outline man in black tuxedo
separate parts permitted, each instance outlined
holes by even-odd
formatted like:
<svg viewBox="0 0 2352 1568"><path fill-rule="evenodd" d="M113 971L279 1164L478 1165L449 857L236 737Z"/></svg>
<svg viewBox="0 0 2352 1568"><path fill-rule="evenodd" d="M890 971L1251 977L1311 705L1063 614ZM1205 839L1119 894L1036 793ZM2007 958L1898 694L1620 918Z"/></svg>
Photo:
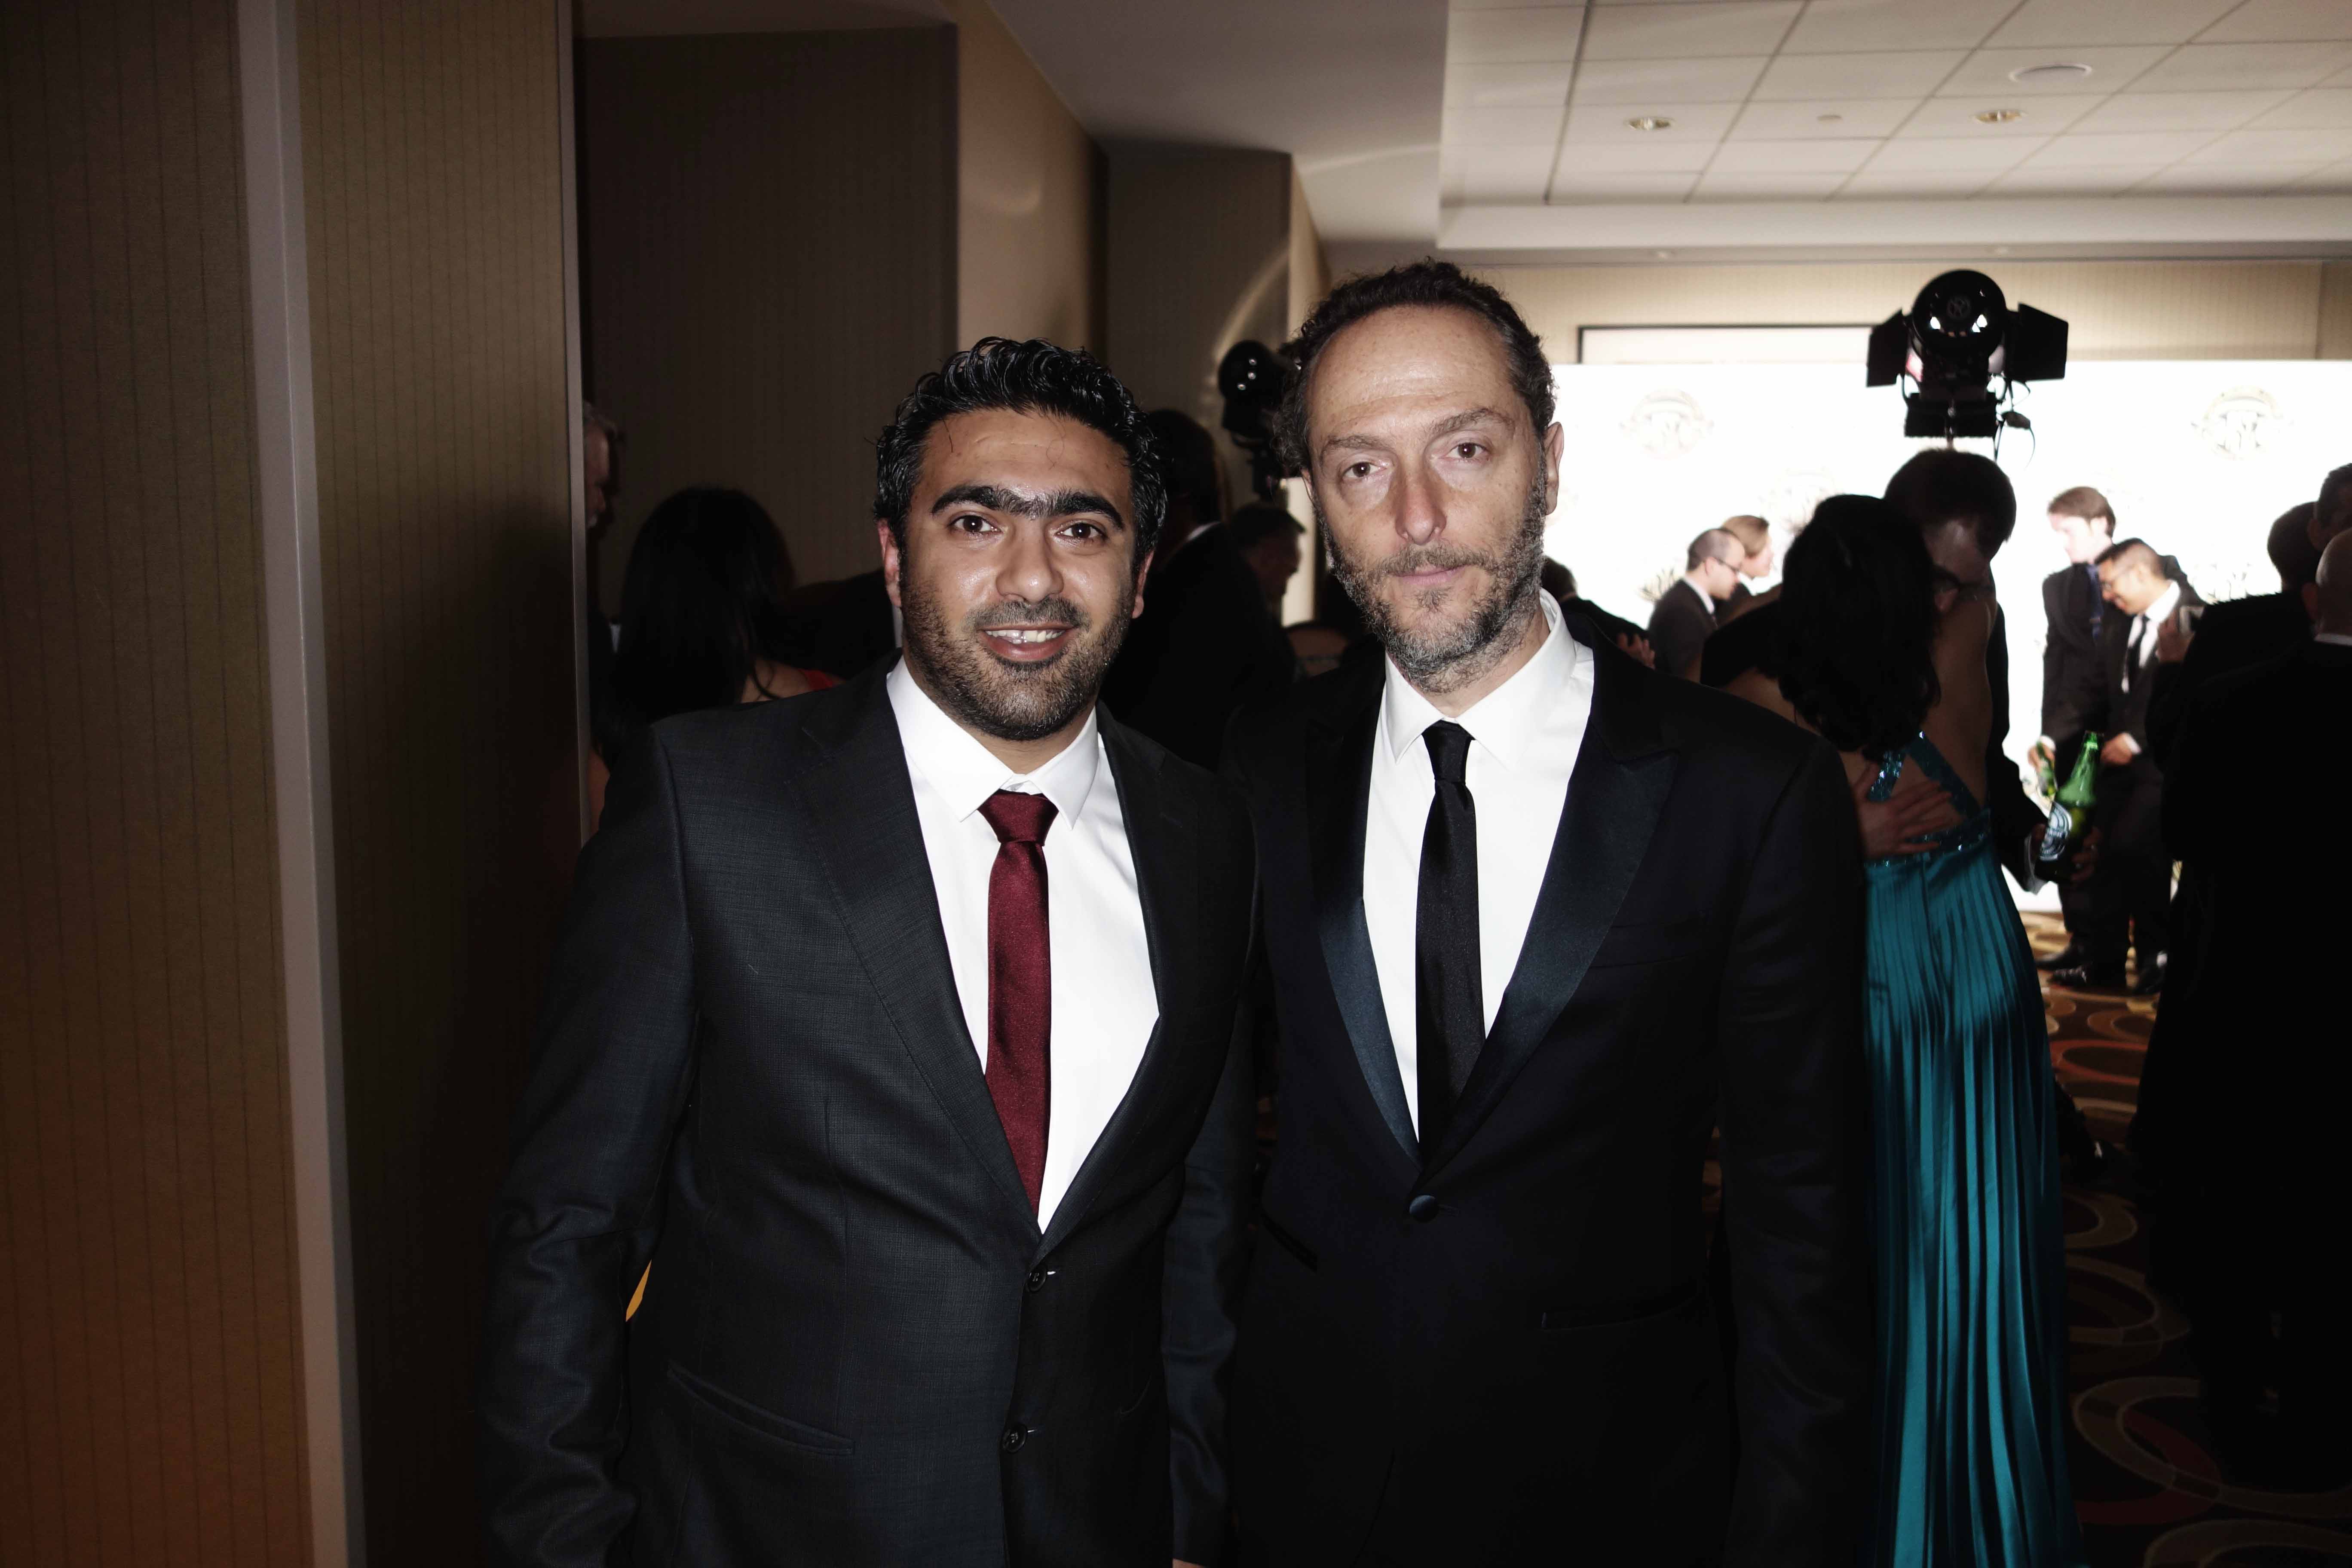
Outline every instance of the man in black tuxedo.
<svg viewBox="0 0 2352 1568"><path fill-rule="evenodd" d="M2217 678L2193 698L2167 771L2163 819L2166 844L2206 889L2210 932L2200 964L2168 984L2162 1016L2189 1026L2175 1036L2165 1160L2172 1280L2190 1313L2206 1414L2233 1478L2308 1490L2333 1489L2352 1479L2352 1449L2341 1425L2345 1401L2352 1396L2352 1359L2343 1340L2338 1249L2310 1243L2337 1227L2340 1108L2351 1088L2336 976L2345 958L2340 913L2352 879L2352 839L2322 804L2352 765L2352 531L2335 536L2317 566L2312 633L2278 658ZM2268 811L2300 808L2308 813L2285 837L2249 811L2248 773L2282 765L2310 784L2259 795ZM2277 1441L2264 1444L2258 1409L2266 1383L2279 1387Z"/></svg>
<svg viewBox="0 0 2352 1568"><path fill-rule="evenodd" d="M1854 1554L1869 1469L1870 1270L1863 1235L1858 840L1843 769L1822 743L1725 695L1646 669L1539 590L1543 523L1556 499L1561 439L1542 348L1502 295L1444 263L1425 262L1343 284L1308 319L1282 423L1287 456L1306 471L1337 578L1363 611L1387 657L1319 679L1236 722L1227 766L1246 791L1262 849L1262 918L1281 1025L1278 1136L1243 1316L1234 1388L1235 1489L1245 1562L1295 1568L1346 1563L1846 1563ZM1700 1166L1721 1127L1728 1304L1711 1300ZM1728 1373L1717 1312L1729 1311L1737 1375Z"/></svg>
<svg viewBox="0 0 2352 1568"><path fill-rule="evenodd" d="M1253 1129L1236 1003L1247 967L1253 872L1248 820L1230 789L1099 712L1095 694L1129 617L1161 506L1150 435L1121 386L1088 357L1044 343L986 340L917 385L879 443L877 514L886 574L908 629L904 662L802 699L672 719L615 775L556 958L512 1171L497 1205L481 1405L486 1503L495 1561L510 1564L1051 1564L1147 1568L1217 1560L1227 1527L1223 1389Z"/></svg>
<svg viewBox="0 0 2352 1568"><path fill-rule="evenodd" d="M1174 409L1150 415L1169 481L1169 519L1149 575L1145 607L1104 683L1103 701L1122 721L1188 761L1213 770L1218 765L1225 731L1234 711L1247 701L1270 696L1291 683L1297 658L1265 601L1257 574L1238 550L1222 518L1217 461L1213 437L1205 428Z"/></svg>
<svg viewBox="0 0 2352 1568"><path fill-rule="evenodd" d="M2100 593L2095 557L2112 542L2116 518L2105 494L2089 486L2075 486L2052 498L2046 511L2048 524L2058 536L2069 564L2044 577L2042 587L2045 628L2041 728L2032 756L2055 771L2062 784L2075 762L2085 725L2075 706L2080 692L2096 688L2097 639L2105 606ZM2070 885L2060 888L2062 908L2071 941L2063 952L2037 961L2043 969L2067 968L2081 963L2086 955L2075 937L2084 901L2079 890Z"/></svg>
<svg viewBox="0 0 2352 1568"><path fill-rule="evenodd" d="M1685 572L1657 599L1646 632L1657 671L1695 681L1703 644L1718 624L1718 608L1739 585L1739 566L1747 552L1737 536L1723 528L1705 530L1687 546Z"/></svg>
<svg viewBox="0 0 2352 1568"><path fill-rule="evenodd" d="M2161 555L2136 538L2111 545L2096 558L2106 610L2101 630L2096 689L2084 678L2073 701L2085 726L2104 733L2094 822L2102 840L2097 867L2087 886L2079 937L2085 955L2081 964L2054 971L2053 979L2063 986L2116 990L2124 987L2126 950L2137 950L2138 972L2132 987L2139 994L2155 994L2162 986L2171 877L2161 833L2162 767L2149 750L2146 721L2155 683L2159 633L2181 610L2203 605L2191 584L2168 576Z"/></svg>

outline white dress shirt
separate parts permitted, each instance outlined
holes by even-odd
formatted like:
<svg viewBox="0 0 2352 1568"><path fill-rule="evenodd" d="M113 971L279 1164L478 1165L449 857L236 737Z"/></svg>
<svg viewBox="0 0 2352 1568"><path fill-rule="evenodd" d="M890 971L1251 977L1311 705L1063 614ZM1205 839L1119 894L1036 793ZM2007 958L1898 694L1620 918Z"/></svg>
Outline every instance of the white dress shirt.
<svg viewBox="0 0 2352 1568"><path fill-rule="evenodd" d="M2123 681L2125 691L2132 689L2148 665L2155 661L2158 650L2158 628L2178 609L2181 597L2180 585L2177 583L2168 583L2162 595L2135 619L2127 633L2126 647L2127 655ZM2136 663L2129 656L2136 644L2137 656Z"/></svg>
<svg viewBox="0 0 2352 1568"><path fill-rule="evenodd" d="M1528 664L1454 721L1472 736L1465 770L1476 823L1480 971L1486 1026L1491 1029L1530 923L1591 709L1594 655L1565 632L1557 605L1548 594L1538 595L1548 635ZM1409 1110L1418 1130L1416 920L1422 843L1435 782L1423 733L1444 717L1390 662L1370 773L1363 874L1363 901L1375 968Z"/></svg>
<svg viewBox="0 0 2352 1568"><path fill-rule="evenodd" d="M1062 752L1027 776L1014 773L941 710L914 680L902 661L887 679L887 690L897 720L956 986L971 1037L984 1071L987 1055L989 886L1000 843L979 808L998 790L1044 794L1057 810L1045 838L1052 1017L1048 1048L1050 1102L1037 1222L1045 1227L1131 1084L1160 1016L1135 868L1120 802L1095 717Z"/></svg>

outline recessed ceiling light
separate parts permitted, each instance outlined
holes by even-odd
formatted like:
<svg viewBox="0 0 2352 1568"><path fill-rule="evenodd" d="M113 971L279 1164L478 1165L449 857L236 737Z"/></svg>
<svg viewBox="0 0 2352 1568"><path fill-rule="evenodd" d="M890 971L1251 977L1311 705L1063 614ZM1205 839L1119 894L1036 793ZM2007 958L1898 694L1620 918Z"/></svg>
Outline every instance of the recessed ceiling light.
<svg viewBox="0 0 2352 1568"><path fill-rule="evenodd" d="M1972 118L1979 122L1988 124L2002 124L2013 122L2024 117L2024 110L2005 108L1985 110L1975 113Z"/></svg>
<svg viewBox="0 0 2352 1568"><path fill-rule="evenodd" d="M1842 123L1843 117L1841 113L1830 112L1817 116L1817 122L1826 124Z"/></svg>
<svg viewBox="0 0 2352 1568"><path fill-rule="evenodd" d="M1656 132L1672 128L1674 122L1672 119L1664 117L1643 115L1628 119L1624 123L1630 128L1641 132Z"/></svg>
<svg viewBox="0 0 2352 1568"><path fill-rule="evenodd" d="M2009 73L2009 79L2023 84L2051 84L2074 81L2093 75L2093 67L2078 62L2056 62L2018 68Z"/></svg>
<svg viewBox="0 0 2352 1568"><path fill-rule="evenodd" d="M1654 258L1666 259L1673 258L1674 252L1669 249L1658 249L1654 252Z"/></svg>

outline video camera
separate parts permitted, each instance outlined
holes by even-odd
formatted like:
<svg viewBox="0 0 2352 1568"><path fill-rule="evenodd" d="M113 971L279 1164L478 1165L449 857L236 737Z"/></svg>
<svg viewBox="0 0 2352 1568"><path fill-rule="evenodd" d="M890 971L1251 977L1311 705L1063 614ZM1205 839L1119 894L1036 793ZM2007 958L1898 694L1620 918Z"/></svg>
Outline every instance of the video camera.
<svg viewBox="0 0 2352 1568"><path fill-rule="evenodd" d="M1251 458L1253 490L1261 500L1277 501L1286 472L1274 438L1274 423L1292 367L1281 353L1255 340L1247 340L1236 343L1223 355L1217 372L1218 387L1225 402L1221 426Z"/></svg>

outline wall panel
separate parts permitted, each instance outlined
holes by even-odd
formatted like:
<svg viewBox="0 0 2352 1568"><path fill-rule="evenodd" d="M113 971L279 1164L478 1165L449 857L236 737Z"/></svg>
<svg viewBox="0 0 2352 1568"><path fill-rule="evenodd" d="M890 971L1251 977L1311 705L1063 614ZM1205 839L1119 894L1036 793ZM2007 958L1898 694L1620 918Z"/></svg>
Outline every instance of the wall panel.
<svg viewBox="0 0 2352 1568"><path fill-rule="evenodd" d="M0 489L11 501L0 539L0 700L10 764L0 770L0 1559L42 1564L298 1564L307 1560L259 530L255 503L234 0L0 7Z"/></svg>
<svg viewBox="0 0 2352 1568"><path fill-rule="evenodd" d="M368 1549L375 1563L466 1563L478 1553L470 1399L481 1308L484 1216L507 1154L507 1135L575 836L569 398L566 381L560 11L546 0L429 0L392 7L353 0L301 0L298 22L353 1266Z"/></svg>

